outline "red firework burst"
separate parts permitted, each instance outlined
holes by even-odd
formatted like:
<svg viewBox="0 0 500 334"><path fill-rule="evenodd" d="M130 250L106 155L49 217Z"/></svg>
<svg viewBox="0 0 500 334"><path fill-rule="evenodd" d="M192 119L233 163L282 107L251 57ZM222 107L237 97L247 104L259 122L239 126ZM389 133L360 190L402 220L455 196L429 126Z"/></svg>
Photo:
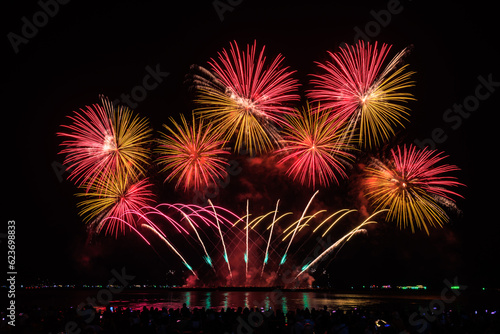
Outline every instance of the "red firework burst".
<svg viewBox="0 0 500 334"><path fill-rule="evenodd" d="M89 188L101 174L120 173L131 174L134 178L144 173L144 165L149 158L148 145L151 131L146 120L132 115L132 111L123 107L114 107L108 99L102 97L102 105L96 104L85 109L81 109L81 113L76 112L74 116L68 117L74 122L70 125L62 125L69 131L58 133L58 135L68 138L60 145L66 147L59 152L66 155L64 163L71 171L68 178L80 186L84 183Z"/></svg>
<svg viewBox="0 0 500 334"><path fill-rule="evenodd" d="M215 183L217 179L224 179L227 174L226 168L228 164L226 160L222 157L230 153L222 148L226 141L220 140L220 135L214 131L210 124L204 127L203 122L196 123L194 116L189 126L182 114L181 116L182 124L178 124L171 118L174 127L164 126L168 131L168 134L162 133L162 137L159 141L160 144L157 150L160 156L157 160L163 167L162 171L168 171L167 182L177 177L176 189L183 183L184 191L190 190L199 191L206 187L211 183Z"/></svg>
<svg viewBox="0 0 500 334"><path fill-rule="evenodd" d="M265 45L261 50L256 59L256 42L251 46L247 45L246 53L240 51L236 42L230 47L230 56L225 49L219 55L220 64L213 60L209 63L212 67L213 71L218 75L221 81L227 88L229 94L242 105L257 113L262 113L264 117L279 123L282 119L282 113L287 113L292 111L291 107L286 105L291 101L298 100L299 96L295 92L298 86L298 81L290 76L296 71L288 71L288 68L280 68L281 64L284 58L281 54L276 57L268 68L264 67L267 58L264 55Z"/></svg>
<svg viewBox="0 0 500 334"><path fill-rule="evenodd" d="M331 111L327 109L320 110L319 105L315 110L308 105L302 112L297 112L292 116L287 118L287 122L284 128L283 148L277 151L286 155L277 163L281 164L291 162L291 165L287 171L288 175L292 176L294 180L298 178L301 184L306 184L313 187L318 183L323 186L328 186L333 179L338 185L340 178L346 177L344 162L355 157L347 151L350 147L345 142L345 137L342 132L342 123L331 116Z"/></svg>

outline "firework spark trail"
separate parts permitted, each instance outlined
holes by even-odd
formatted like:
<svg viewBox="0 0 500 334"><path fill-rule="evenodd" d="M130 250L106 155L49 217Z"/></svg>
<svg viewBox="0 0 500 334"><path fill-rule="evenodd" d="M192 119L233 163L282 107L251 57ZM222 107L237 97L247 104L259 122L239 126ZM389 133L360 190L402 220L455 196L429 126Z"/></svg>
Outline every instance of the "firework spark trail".
<svg viewBox="0 0 500 334"><path fill-rule="evenodd" d="M313 231L314 234L324 223L325 223L338 214L345 211L348 211L348 209L342 209L332 214L326 218L319 224L316 227ZM333 225L336 223L334 222L332 225Z"/></svg>
<svg viewBox="0 0 500 334"><path fill-rule="evenodd" d="M199 206L195 205L190 205L196 207L197 207L196 213L203 212L208 214L212 217L215 218L219 217L222 223L232 226L237 223L233 223L228 219L221 215L217 215L215 209L219 210L224 211L235 217L238 221L243 220L244 219L240 217L234 213L229 210L219 206L214 206L212 203L211 205L214 211L212 212L204 207ZM211 203L210 199L208 203Z"/></svg>
<svg viewBox="0 0 500 334"><path fill-rule="evenodd" d="M346 211L336 219L322 235L323 238L333 226L336 225L337 222L346 215L352 212L358 211L354 209L349 210L345 209Z"/></svg>
<svg viewBox="0 0 500 334"><path fill-rule="evenodd" d="M214 213L206 208L194 204L190 204L174 203L176 204L161 203L155 207L158 208L164 206L168 208L173 208L179 212L183 212L182 210L186 209L190 212L188 216L198 217L202 221L208 226L218 227L213 221L206 217L200 213L207 213L210 217L214 217ZM238 221L243 219L237 215L229 210L219 206L215 206L215 209L223 211L235 217ZM219 214L220 219L223 224L231 225L232 227L233 223L229 219ZM199 227L194 221L192 222L198 227Z"/></svg>
<svg viewBox="0 0 500 334"><path fill-rule="evenodd" d="M364 230L360 230L357 226L353 231L349 232L328 248L321 254L318 257L308 264L304 266L299 274L297 274L296 279L306 271L313 266L323 258L334 250L346 239L351 236L358 233L359 232L366 231Z"/></svg>
<svg viewBox="0 0 500 334"><path fill-rule="evenodd" d="M319 191L316 191L311 198L306 206L306 207L303 212L301 218L297 221L297 225L291 238L284 254L280 262L280 266L285 263L287 254L291 244L298 229L303 218L313 199Z"/></svg>
<svg viewBox="0 0 500 334"><path fill-rule="evenodd" d="M118 217L106 217L106 218L102 220L104 221L108 219L114 220L118 220L122 222L122 223L126 225L139 235L149 246L151 246L150 242L133 226L124 220Z"/></svg>
<svg viewBox="0 0 500 334"><path fill-rule="evenodd" d="M290 211L285 213L280 216L267 227L266 230L268 230L276 223L284 217L288 215L290 215L294 213Z"/></svg>
<svg viewBox="0 0 500 334"><path fill-rule="evenodd" d="M373 217L382 212L389 211L384 209L385 210L380 210L374 213L368 217L360 224L353 229L328 248L311 262L303 267L301 271L296 277L296 279L303 273L313 266L323 258L328 255L338 247L340 246L339 252L343 246L355 235L362 232L366 232L366 230L360 228L366 225L371 224L378 223L371 220Z"/></svg>
<svg viewBox="0 0 500 334"><path fill-rule="evenodd" d="M246 245L245 262L246 266L245 271L245 278L249 277L248 276L248 272L249 252L248 248L249 236L249 201L247 198L246 214L247 212L246 219Z"/></svg>
<svg viewBox="0 0 500 334"><path fill-rule="evenodd" d="M253 229L263 220L268 216L274 212L275 211L271 211L263 215L257 217L253 220L250 223L250 228Z"/></svg>
<svg viewBox="0 0 500 334"><path fill-rule="evenodd" d="M181 210L181 214L185 217L188 222L193 229L204 251L205 255L205 256L204 260L211 266L215 273L215 267L214 269L212 261L207 251L205 245L202 240L197 230L189 216Z"/></svg>
<svg viewBox="0 0 500 334"><path fill-rule="evenodd" d="M375 221L370 220L375 216L383 212L385 212L390 211L386 209L382 209L375 212L365 219L358 227L359 228L365 225L371 224L374 223L378 223ZM352 235L346 240L349 241L352 236ZM343 247L343 244L339 250Z"/></svg>
<svg viewBox="0 0 500 334"><path fill-rule="evenodd" d="M173 219L158 209L158 206L162 205L168 205L169 207L173 207L178 210L176 207L166 204L161 204L155 207L149 206L144 206L143 209L151 210L146 213L147 214L156 214L164 218L171 223L178 232L181 233L183 232L189 235L189 232L181 225L174 219ZM179 210L181 213L182 211ZM159 227L154 226L157 228Z"/></svg>
<svg viewBox="0 0 500 334"><path fill-rule="evenodd" d="M158 207L163 206L174 209L182 215L182 220L186 220L191 227L194 231L198 240L202 247L205 254L203 258L206 263L210 265L215 273L216 271L212 259L208 253L205 244L202 239L198 231L199 226L196 223L193 218L198 218L202 221L208 226L212 226L216 228L219 228L216 223L213 222L208 218L200 214L200 211L208 213L210 217L214 217L214 214L210 211L208 211L204 208L193 204L187 205L180 203L170 204L166 203L163 203L156 206ZM166 215L159 211L159 214L168 220L173 222L178 225L188 234L190 233L185 229L174 220ZM226 209L222 210L227 212L234 216L240 220L241 219L237 215ZM223 209L218 206L213 207L217 209ZM223 216L217 215L216 219ZM230 222L229 220L224 218L226 222ZM158 211L155 207L151 209ZM185 213L189 209L189 214Z"/></svg>
<svg viewBox="0 0 500 334"><path fill-rule="evenodd" d="M210 226L217 227L215 223L213 221L206 217L200 214L200 210L199 207L193 205L175 204L174 204L176 207L179 206L183 209L186 209L190 211L190 213L186 215L189 217L196 217L198 218L208 226ZM212 212L207 211L211 216ZM195 223L196 226L199 227L198 224ZM184 219L184 218L185 217L181 218Z"/></svg>
<svg viewBox="0 0 500 334"><path fill-rule="evenodd" d="M274 225L276 221L276 217L278 210L279 202L280 200L278 199L276 204L276 208L274 212L273 220L271 225L271 229L269 235L269 237L266 248L264 260L261 272L261 279L263 274L265 265L268 261L268 257L269 247L270 244L273 231Z"/></svg>
<svg viewBox="0 0 500 334"><path fill-rule="evenodd" d="M233 277L231 269L227 252L226 247L223 236L220 226L218 217L214 206L210 199L208 199L208 201L211 206L213 210L217 225L224 251L224 257L227 264L231 279L233 279Z"/></svg>
<svg viewBox="0 0 500 334"><path fill-rule="evenodd" d="M292 229L292 228L297 225L295 224L299 221L297 220L293 222L288 226L288 227L283 230L281 234L284 235L286 232L287 234L288 235L292 233L293 233L294 229ZM306 216L302 218L304 219L308 219L312 217L313 216ZM285 236L282 241L284 241L286 238L286 236Z"/></svg>
<svg viewBox="0 0 500 334"><path fill-rule="evenodd" d="M158 209L161 207L165 207L168 209L173 209L182 216L181 220L186 220L193 230L196 235L197 239L202 247L205 254L203 258L212 268L216 273L212 260L198 231L199 227L193 219L197 217L208 225L213 226L219 229L220 227L218 224L213 222L208 218L200 214L200 212L204 212L217 219L222 217L215 212L208 211L204 208L196 205L187 205L180 203L171 204L167 203L161 203L155 207L149 206L145 206L140 209L150 210L144 214L146 215L141 215L138 211L134 213L146 219L147 215L155 214L160 216L172 224L180 234L183 232L189 235L189 231L188 231L174 219ZM149 224L155 228L157 232L162 234L162 236L166 238L166 236L159 227L149 220L148 219ZM225 211L240 219L239 217L230 211L225 209ZM214 210L221 207L217 206L213 206ZM230 222L227 218L224 223ZM190 212L189 214L184 211Z"/></svg>
<svg viewBox="0 0 500 334"><path fill-rule="evenodd" d="M327 210L321 210L309 216L304 217L303 220L306 219L300 226L298 230L299 231L303 229L304 227L308 226L309 221L316 217L317 215L322 213L326 211ZM293 230L292 230L286 234L283 238L282 241L284 241L295 231ZM286 233L287 230L295 224L291 224L283 233L283 234Z"/></svg>
<svg viewBox="0 0 500 334"><path fill-rule="evenodd" d="M166 243L179 257L182 261L182 262L193 274L197 279L199 279L197 275L190 265L187 262L177 249L157 230L153 227L147 224L143 224L142 226L147 228L154 232L154 233L160 237L160 239Z"/></svg>

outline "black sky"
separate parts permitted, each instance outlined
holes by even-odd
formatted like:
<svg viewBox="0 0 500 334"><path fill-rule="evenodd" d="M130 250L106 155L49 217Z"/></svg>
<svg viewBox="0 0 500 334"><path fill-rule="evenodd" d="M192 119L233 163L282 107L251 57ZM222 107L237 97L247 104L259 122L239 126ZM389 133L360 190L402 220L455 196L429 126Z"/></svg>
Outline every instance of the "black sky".
<svg viewBox="0 0 500 334"><path fill-rule="evenodd" d="M288 1L267 2L245 0L224 14L221 21L211 1L196 3L178 1L171 5L166 2L137 1L117 2L70 2L59 6L58 12L15 52L8 38L10 32L21 35L25 16L30 22L41 7L35 0L10 4L4 11L4 52L6 56L3 95L4 158L4 224L9 219L16 219L18 279L30 282L40 279L69 282L107 279L111 269L126 266L143 281L162 280L169 267L179 267L169 254L165 254L166 262L132 236L119 239L99 238L95 245L87 245L85 229L76 207L75 188L69 181L60 182L52 166L64 159L57 154L60 141L55 134L73 111L97 102L99 93L115 99L142 83L148 65L170 73L134 110L142 116L148 117L156 131L172 116L190 113L192 106L183 80L191 64L203 65L234 39L241 45L257 40L259 46L266 45L269 58L283 53L286 65L295 70L304 90L308 84L307 75L315 71L314 61L326 60L326 50L336 51L342 42L350 44L354 41L356 27L363 30L375 19L373 12L379 13L394 1L311 1L293 4ZM497 118L500 87L454 129L442 119L444 112L476 92L480 76L499 82L498 53L494 48L499 32L495 7L479 0L468 6L447 1L431 5L420 2L401 0L399 14L394 14L373 40L394 45L394 52L413 43L415 49L407 58L410 69L417 72L410 122L398 132L395 143L409 143L429 137L435 128L442 128L447 139L436 147L450 155L446 162L457 165L463 170L456 174L467 187L460 189L465 198L457 200L462 214L441 230L433 231L431 236L399 230L395 225L383 224L370 232L368 237L352 241L328 267L337 282L415 284L424 281L439 285L443 279L457 276L470 284L500 286L500 277L495 273L500 251L498 209ZM289 206L301 211L313 190L304 191L297 186L264 183L253 186L266 195L254 204L269 212L279 197L296 198ZM242 202L235 203L238 193L252 190L245 181L255 180L257 172L247 167L221 194L219 202L235 210L242 207ZM335 189L322 190L318 202L332 207L336 204L332 199L340 196ZM181 195L173 193L173 186L158 184L158 191L165 200L182 200Z"/></svg>

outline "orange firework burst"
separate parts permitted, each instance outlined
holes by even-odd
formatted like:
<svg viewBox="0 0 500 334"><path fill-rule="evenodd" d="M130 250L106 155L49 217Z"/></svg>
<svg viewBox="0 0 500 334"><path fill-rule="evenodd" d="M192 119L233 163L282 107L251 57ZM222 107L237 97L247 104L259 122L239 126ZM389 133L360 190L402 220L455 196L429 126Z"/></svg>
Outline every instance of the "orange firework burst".
<svg viewBox="0 0 500 334"><path fill-rule="evenodd" d="M162 138L159 141L159 146L156 151L161 155L157 160L159 164L163 165L162 171L169 172L166 181L170 181L177 178L176 189L182 184L185 191L190 190L199 191L218 179L222 179L227 175L226 167L228 163L222 156L230 153L223 149L224 142L210 124L204 127L202 120L197 125L193 114L192 122L189 126L182 114L181 117L182 125L177 123L172 117L170 119L174 127L164 126L169 133L161 133Z"/></svg>
<svg viewBox="0 0 500 334"><path fill-rule="evenodd" d="M338 185L339 177L346 177L345 168L344 163L354 157L348 150L352 147L345 143L344 139L342 123L337 119L332 117L330 110L326 109L321 110L318 105L315 111L308 103L306 108L301 111L297 111L294 115L287 118L287 122L284 128L284 138L282 142L284 147L277 151L286 155L277 163L282 164L288 162L292 162L287 172L294 180L299 179L300 183L315 187L317 182L323 186L328 186L333 179Z"/></svg>

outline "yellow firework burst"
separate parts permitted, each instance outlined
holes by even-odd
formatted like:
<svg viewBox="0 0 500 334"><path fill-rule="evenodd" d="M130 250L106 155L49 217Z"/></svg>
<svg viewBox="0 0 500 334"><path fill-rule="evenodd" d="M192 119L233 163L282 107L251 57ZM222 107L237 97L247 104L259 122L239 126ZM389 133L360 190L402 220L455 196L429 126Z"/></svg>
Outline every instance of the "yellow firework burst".
<svg viewBox="0 0 500 334"><path fill-rule="evenodd" d="M429 234L428 226L441 226L449 220L447 213L441 206L444 202L451 207L455 206L451 195L462 197L450 188L463 185L454 177L446 175L447 172L455 171L459 168L453 165L439 164L445 156L433 150L422 149L418 150L415 146L405 147L391 150L392 159L385 163L375 159L372 165L365 169L364 189L368 198L376 209L388 209L387 220L396 221L400 227L410 226L414 233L415 228L423 229Z"/></svg>
<svg viewBox="0 0 500 334"><path fill-rule="evenodd" d="M143 179L138 181L125 173L110 173L106 174L101 174L92 185L85 187L87 191L83 193L77 193L77 196L85 198L77 204L81 209L79 214L99 233L105 225L106 227L106 234L113 234L117 236L119 232L124 232L126 229L126 225L133 226L135 222L134 216L134 212L153 202L153 193L151 189L152 186L148 179Z"/></svg>

